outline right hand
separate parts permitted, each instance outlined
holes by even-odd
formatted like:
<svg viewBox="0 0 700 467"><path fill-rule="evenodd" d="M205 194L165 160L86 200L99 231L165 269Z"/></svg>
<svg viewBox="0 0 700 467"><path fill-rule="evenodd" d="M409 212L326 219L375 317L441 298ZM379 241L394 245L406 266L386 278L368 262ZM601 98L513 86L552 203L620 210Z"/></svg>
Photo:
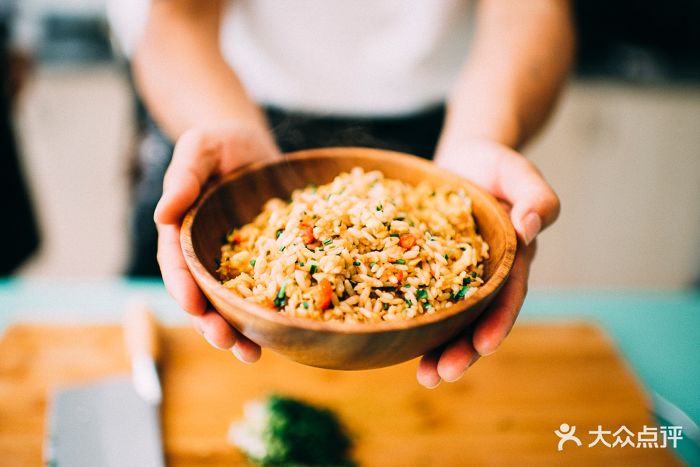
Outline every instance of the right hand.
<svg viewBox="0 0 700 467"><path fill-rule="evenodd" d="M183 216L199 196L205 183L212 178L222 176L245 164L280 155L271 134L261 127L241 125L235 121L187 130L177 141L171 162L164 177L163 194L155 210L154 218L158 231L158 261L166 289L176 301L191 317L195 329L213 346L220 349L230 349L239 360L250 364L259 359L261 348L235 330L211 307L190 273L185 261L180 245L180 229Z"/></svg>

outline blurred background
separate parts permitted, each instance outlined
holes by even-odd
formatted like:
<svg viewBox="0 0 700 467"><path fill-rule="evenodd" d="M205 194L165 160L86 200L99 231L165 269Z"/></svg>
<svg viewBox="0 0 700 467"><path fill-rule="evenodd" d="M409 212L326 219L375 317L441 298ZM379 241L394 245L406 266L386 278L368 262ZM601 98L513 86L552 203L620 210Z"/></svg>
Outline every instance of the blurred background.
<svg viewBox="0 0 700 467"><path fill-rule="evenodd" d="M538 261L534 262L533 287L682 289L697 286L700 278L700 27L700 2L676 0L662 2L589 0L576 3L580 60L549 127L524 151L545 174L561 197L563 208L559 222L541 237ZM21 166L36 215L40 243L34 254L15 271L18 276L35 278L70 277L102 278L120 276L126 267L130 195L130 163L136 129L136 110L127 70L111 39L104 0L21 0L16 25L23 38L17 46L32 61L13 113ZM16 55L13 64L27 65Z"/></svg>

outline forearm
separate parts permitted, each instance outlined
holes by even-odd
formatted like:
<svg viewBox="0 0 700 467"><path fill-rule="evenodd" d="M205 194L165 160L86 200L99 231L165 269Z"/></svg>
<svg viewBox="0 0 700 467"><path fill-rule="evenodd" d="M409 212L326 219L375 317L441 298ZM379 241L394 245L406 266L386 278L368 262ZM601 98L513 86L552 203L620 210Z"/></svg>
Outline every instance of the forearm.
<svg viewBox="0 0 700 467"><path fill-rule="evenodd" d="M223 2L211 0L205 2L181 0L155 0L152 5L145 32L135 52L133 61L136 84L146 104L158 123L171 138L176 139L189 128L226 121L237 121L243 124L265 128L266 124L261 111L247 95L240 81L221 55L219 44L220 19Z"/></svg>
<svg viewBox="0 0 700 467"><path fill-rule="evenodd" d="M448 103L447 115L438 153L461 147L472 138L485 138L514 148L524 144L544 123L566 78L573 57L574 41L569 2L565 0L531 0L520 2L505 0L481 0L478 7L474 45Z"/></svg>

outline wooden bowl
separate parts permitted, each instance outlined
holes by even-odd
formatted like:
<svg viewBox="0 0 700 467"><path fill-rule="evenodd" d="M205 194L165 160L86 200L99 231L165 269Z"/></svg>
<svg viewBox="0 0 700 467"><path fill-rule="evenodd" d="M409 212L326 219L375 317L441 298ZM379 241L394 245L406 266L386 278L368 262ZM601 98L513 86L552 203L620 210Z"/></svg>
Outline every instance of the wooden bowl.
<svg viewBox="0 0 700 467"><path fill-rule="evenodd" d="M282 160L260 162L242 167L225 177L205 192L185 217L181 231L181 246L188 266L198 284L213 305L228 322L253 341L301 363L322 368L353 370L376 368L396 364L421 355L447 341L476 319L494 297L506 280L513 264L516 247L516 237L508 216L495 198L473 184L420 158L390 151L361 148L327 148L290 153ZM250 222L262 209L264 203L273 196L288 200L292 191L312 183L319 185L330 182L335 176L356 166L369 170L381 170L387 178L399 179L414 185L425 179L434 185L445 184L463 187L473 201L473 210L480 233L490 247L490 257L485 265L485 284L465 300L438 312L404 321L346 324L338 322L319 322L308 319L283 316L270 309L249 302L222 286L216 275L216 262L226 233L234 227Z"/></svg>

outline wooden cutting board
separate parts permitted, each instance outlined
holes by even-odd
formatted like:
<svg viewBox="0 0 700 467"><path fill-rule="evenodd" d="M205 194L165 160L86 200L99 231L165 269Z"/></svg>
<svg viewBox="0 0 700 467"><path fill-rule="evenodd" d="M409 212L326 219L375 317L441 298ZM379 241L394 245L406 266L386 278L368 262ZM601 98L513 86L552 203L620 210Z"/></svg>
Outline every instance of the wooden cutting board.
<svg viewBox="0 0 700 467"><path fill-rule="evenodd" d="M636 434L645 425L656 426L648 411L649 404L637 382L608 339L598 328L585 324L519 324L497 353L478 362L459 383L443 384L435 390L424 389L415 382L415 361L385 369L357 372L319 370L294 363L267 351L259 363L249 366L240 363L229 353L212 349L189 328L168 328L163 331L164 357L161 370L164 388L163 419L164 441L169 466L213 466L246 464L242 456L225 441L230 422L241 417L243 402L273 392L296 396L336 409L356 438L355 458L361 465L432 466L555 464L598 465L679 465L673 454L665 449L586 447L592 439L587 433L600 425L615 432L622 424ZM18 325L9 329L0 343L0 464L10 466L41 466L48 390L55 385L80 382L129 371L119 326L60 326ZM567 443L563 452L557 452L558 439L553 432L563 423L576 426L584 446Z"/></svg>

